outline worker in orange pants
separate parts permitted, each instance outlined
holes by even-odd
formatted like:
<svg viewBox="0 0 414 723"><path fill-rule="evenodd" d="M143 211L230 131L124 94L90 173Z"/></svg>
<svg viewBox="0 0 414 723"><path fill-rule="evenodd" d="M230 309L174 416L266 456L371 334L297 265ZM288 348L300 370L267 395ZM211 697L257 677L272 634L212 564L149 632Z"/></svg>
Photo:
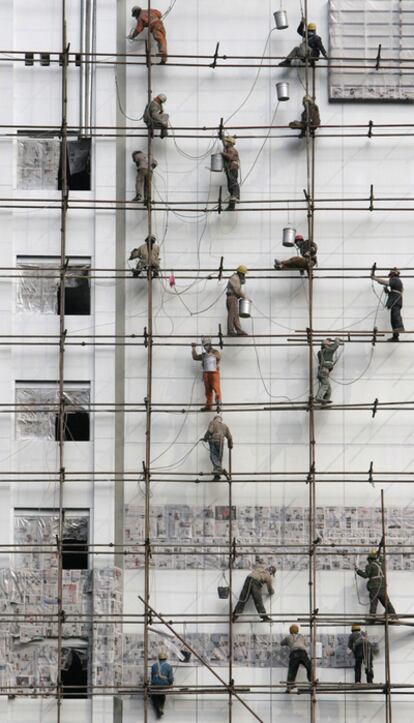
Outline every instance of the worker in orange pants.
<svg viewBox="0 0 414 723"><path fill-rule="evenodd" d="M161 55L161 64L166 64L168 59L166 33L164 25L161 19L163 14L157 9L151 9L150 14L145 10L138 6L133 6L131 13L133 17L137 20L137 27L132 31L128 37L132 40L136 38L145 28L148 28L157 45L159 55Z"/></svg>
<svg viewBox="0 0 414 723"><path fill-rule="evenodd" d="M192 358L196 361L201 361L203 370L203 379L205 388L206 404L200 411L212 411L213 403L213 394L215 394L215 399L218 411L221 400L220 375L219 367L221 355L219 351L213 348L209 337L202 337L203 352L199 355L196 351L196 344L192 343Z"/></svg>

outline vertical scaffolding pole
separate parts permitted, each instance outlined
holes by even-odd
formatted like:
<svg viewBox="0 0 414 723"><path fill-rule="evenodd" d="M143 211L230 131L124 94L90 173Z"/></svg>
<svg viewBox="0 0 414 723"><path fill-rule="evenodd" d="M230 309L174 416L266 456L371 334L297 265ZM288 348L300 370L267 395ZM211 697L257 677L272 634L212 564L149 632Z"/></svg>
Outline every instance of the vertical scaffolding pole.
<svg viewBox="0 0 414 723"><path fill-rule="evenodd" d="M58 557L58 589L57 593L58 603L57 675L57 723L61 723L62 693L61 667L63 623L64 619L63 596L63 569L62 548L64 517L64 506L65 460L64 454L65 426L65 407L64 382L65 368L64 364L65 342L65 285L66 263L66 231L68 196L67 159L67 86L68 54L66 19L66 0L62 0L62 76L61 109L62 118L61 125L61 221L60 236L60 263L59 336L59 434L59 502L57 549Z"/></svg>
<svg viewBox="0 0 414 723"><path fill-rule="evenodd" d="M385 688L386 723L392 723L392 711L391 688L390 648L389 629L389 613L385 610L384 642L385 650L385 677L386 681ZM382 534L382 542L384 561L384 579L385 599L388 600L387 568L386 545L386 530L385 517L384 496L384 492L382 488L381 493L381 512Z"/></svg>
<svg viewBox="0 0 414 723"><path fill-rule="evenodd" d="M233 633L232 610L232 589L233 553L233 535L232 512L232 452L229 448L229 471L228 469L229 478L228 482L229 488L229 537L228 542L229 546L228 555L229 593L229 668L228 672L229 678L229 688L233 689L234 684L233 675ZM229 693L228 702L228 723L232 723L233 718L232 714L233 710L233 697L231 693Z"/></svg>

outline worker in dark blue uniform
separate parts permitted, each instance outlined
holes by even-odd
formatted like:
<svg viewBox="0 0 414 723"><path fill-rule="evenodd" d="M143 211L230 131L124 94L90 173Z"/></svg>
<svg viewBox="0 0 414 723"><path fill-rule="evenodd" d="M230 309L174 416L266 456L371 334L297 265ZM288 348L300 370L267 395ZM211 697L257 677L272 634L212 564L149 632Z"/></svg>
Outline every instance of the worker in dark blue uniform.
<svg viewBox="0 0 414 723"><path fill-rule="evenodd" d="M174 680L172 666L167 662L168 656L166 650L160 650L158 657L158 661L153 664L151 668L151 688L153 689L158 687L162 689L173 684ZM157 718L161 718L164 714L164 708L166 696L164 694L151 692L151 699Z"/></svg>
<svg viewBox="0 0 414 723"><path fill-rule="evenodd" d="M307 34L305 28L305 21L303 17L297 29L298 34L302 36L303 40L300 45L295 47L289 54L285 60L279 63L279 66L290 66L293 59L299 60L305 62L307 59L311 62L318 60L321 54L327 59L327 53L323 45L321 38L316 32L317 27L315 23L309 23L307 26Z"/></svg>

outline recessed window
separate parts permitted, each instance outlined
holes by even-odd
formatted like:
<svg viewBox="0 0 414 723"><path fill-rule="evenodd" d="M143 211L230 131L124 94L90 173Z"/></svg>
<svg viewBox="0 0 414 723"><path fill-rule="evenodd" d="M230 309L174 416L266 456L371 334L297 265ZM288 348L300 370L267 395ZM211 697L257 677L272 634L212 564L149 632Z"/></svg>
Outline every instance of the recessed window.
<svg viewBox="0 0 414 723"><path fill-rule="evenodd" d="M32 133L30 138L19 138L17 145L18 152L17 157L17 188L24 190L62 190L62 176L61 139L54 137L33 137ZM68 190L91 190L91 139L76 139L67 141L66 168Z"/></svg>
<svg viewBox="0 0 414 723"><path fill-rule="evenodd" d="M90 382L65 382L63 400L63 415L61 419L59 399L59 386L57 382L20 381L16 381L15 395L17 408L16 415L16 439L31 439L59 441L61 430L65 441L90 441L90 422L89 415L90 393Z"/></svg>
<svg viewBox="0 0 414 723"><path fill-rule="evenodd" d="M69 699L74 698L76 699L88 697L88 664L89 660L88 647L80 647L62 647L62 654L61 675L62 687L62 697Z"/></svg>
<svg viewBox="0 0 414 723"><path fill-rule="evenodd" d="M56 539L59 534L59 512L54 509L14 509L14 534L15 544L21 546L21 552L16 553L15 560L15 567L30 570L40 570L57 568L58 562ZM63 513L62 558L62 568L66 570L77 570L88 569L89 565L88 549L89 533L89 510L69 510L65 509ZM52 548L48 551L45 547Z"/></svg>
<svg viewBox="0 0 414 723"><path fill-rule="evenodd" d="M17 256L16 263L20 275L18 280L16 310L21 313L25 312L49 314L60 314L60 257L37 257ZM91 261L90 257L68 257L65 272L65 315L90 315L91 305L90 272Z"/></svg>

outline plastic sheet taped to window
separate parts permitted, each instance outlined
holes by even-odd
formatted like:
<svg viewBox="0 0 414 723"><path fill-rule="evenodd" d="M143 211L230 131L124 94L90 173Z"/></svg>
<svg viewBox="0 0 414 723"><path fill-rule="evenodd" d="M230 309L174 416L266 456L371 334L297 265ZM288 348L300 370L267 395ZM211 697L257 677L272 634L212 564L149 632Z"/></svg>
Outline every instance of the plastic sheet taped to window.
<svg viewBox="0 0 414 723"><path fill-rule="evenodd" d="M14 536L16 545L25 545L21 552L15 553L15 564L16 568L35 569L41 569L57 567L56 540L59 530L59 519L58 514L47 514L21 515L15 514ZM63 539L67 538L81 542L88 542L89 516L75 516L65 513L63 528ZM43 544L42 548L35 547ZM32 543L33 548L29 549Z"/></svg>
<svg viewBox="0 0 414 723"><path fill-rule="evenodd" d="M55 262L24 263L18 262L17 267L21 272L18 282L16 304L16 309L18 313L27 312L49 314L58 314L58 293L60 282L59 262L57 258ZM90 265L70 265L65 271L65 287L73 289L84 285L90 269Z"/></svg>
<svg viewBox="0 0 414 723"><path fill-rule="evenodd" d="M23 139L17 141L18 151L18 163L17 184L19 189L37 190L57 189L60 154L60 143L58 139Z"/></svg>
<svg viewBox="0 0 414 723"><path fill-rule="evenodd" d="M56 387L48 386L16 387L16 405L28 405L18 409L16 416L16 439L36 439L55 440L55 429L56 417L59 411L59 390L57 384ZM90 390L83 388L67 388L64 392L66 413L81 412L88 412L90 400Z"/></svg>

